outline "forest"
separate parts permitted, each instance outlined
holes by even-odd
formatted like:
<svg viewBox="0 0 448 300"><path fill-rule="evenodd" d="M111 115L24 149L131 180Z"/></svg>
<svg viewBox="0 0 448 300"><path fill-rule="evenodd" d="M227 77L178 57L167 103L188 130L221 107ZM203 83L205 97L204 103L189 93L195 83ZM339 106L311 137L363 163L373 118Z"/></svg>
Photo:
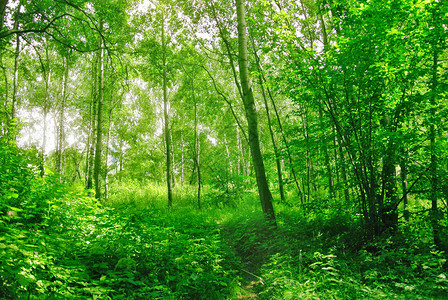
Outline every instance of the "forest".
<svg viewBox="0 0 448 300"><path fill-rule="evenodd" d="M448 0L0 0L0 299L447 299L448 289Z"/></svg>

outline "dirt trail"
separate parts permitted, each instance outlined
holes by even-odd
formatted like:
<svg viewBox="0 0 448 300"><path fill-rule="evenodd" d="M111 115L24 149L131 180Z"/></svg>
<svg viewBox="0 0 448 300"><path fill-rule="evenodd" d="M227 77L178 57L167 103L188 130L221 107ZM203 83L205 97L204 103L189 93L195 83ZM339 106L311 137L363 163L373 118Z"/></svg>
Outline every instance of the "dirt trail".
<svg viewBox="0 0 448 300"><path fill-rule="evenodd" d="M260 268L262 264L260 261L253 261L254 256L249 255L239 247L232 234L233 232L231 228L227 228L221 224L219 224L221 235L224 241L230 248L234 250L236 256L240 258L241 261L240 274L242 278L241 293L236 299L258 299L257 286L262 285L263 281L261 277L256 274L260 274ZM259 252L255 245L254 246L253 252Z"/></svg>

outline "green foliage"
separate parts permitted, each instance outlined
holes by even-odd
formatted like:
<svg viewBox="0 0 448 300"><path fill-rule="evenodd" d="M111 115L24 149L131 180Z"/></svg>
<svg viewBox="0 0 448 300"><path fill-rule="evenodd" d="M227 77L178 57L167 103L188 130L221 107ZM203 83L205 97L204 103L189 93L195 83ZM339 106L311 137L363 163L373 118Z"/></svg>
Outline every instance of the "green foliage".
<svg viewBox="0 0 448 300"><path fill-rule="evenodd" d="M272 230L266 227L261 214L241 205L239 209L223 219L223 233L227 242L241 258L241 273L245 280L251 281L259 299L359 299L363 298L374 299L378 298L421 299L442 299L446 293L446 276L447 272L446 255L432 246L430 240L425 238L430 234L431 227L421 227L423 222L416 220L403 227L403 232L397 233L391 238L381 237L372 242L367 242L362 228L354 217L332 209L325 210L319 209L309 211L307 215L303 215L303 211L288 207L277 206L279 228Z"/></svg>
<svg viewBox="0 0 448 300"><path fill-rule="evenodd" d="M64 184L58 177L51 175L41 178L37 176L38 172L37 168L31 164L33 155L32 151L27 151L17 148L15 140L11 140L7 135L0 137L0 155L1 159L0 168L0 212L2 215L13 214L15 222L22 223L27 226L40 223L48 216L50 207L54 199L60 198L64 192Z"/></svg>
<svg viewBox="0 0 448 300"><path fill-rule="evenodd" d="M152 183L146 180L137 181L139 180L124 179L123 181L115 180L110 184L111 192L108 200L108 204L113 207L123 206L126 208L135 207L136 209L140 209L161 208L160 199L166 198L167 193L165 188L157 184ZM167 204L164 202L163 206Z"/></svg>
<svg viewBox="0 0 448 300"><path fill-rule="evenodd" d="M112 162L104 172L113 171L107 202L99 203L78 186L68 186L66 178L48 173L42 178L35 166L45 160L50 169L52 156L42 158L38 150L17 148L15 128L2 128L0 139L0 299L230 299L252 297L263 299L445 299L448 291L446 206L440 204L448 196L446 116L447 74L447 1L421 0L248 1L246 18L254 52L259 56L262 66L255 71L254 57L248 58L252 78L262 77L266 92L278 106L280 123L271 116L281 156L288 202L276 206L278 228L268 228L261 212L248 146L234 118L244 119L243 107L235 101L240 91L233 84L232 68L237 64L235 16L225 1L200 1L154 2L146 10L137 5L140 1L40 1L21 1L22 8L16 14L9 4L2 34L1 77L2 125L15 123L8 118L14 97L16 112L28 111L31 124L38 107L48 109L48 120L61 110L62 56L70 58L65 116L67 129L73 128L76 144L64 148L65 172L81 182L89 169L87 150L94 139L94 107L98 86L94 52L102 38L107 55L105 60L104 107L111 126L109 152ZM173 169L176 185L173 190L173 208L166 208L165 162L160 100L163 69L167 70ZM260 139L271 189L275 196L276 166L265 124L266 118L260 112ZM18 63L19 85L14 87L14 47L12 25L22 32ZM201 210L197 210L198 166L201 172ZM406 194L410 217L399 218ZM253 80L253 94L258 102L262 93ZM302 190L297 198L295 176ZM50 79L48 90L43 89L46 78ZM162 43L162 22L166 39Z"/></svg>
<svg viewBox="0 0 448 300"><path fill-rule="evenodd" d="M60 182L59 177L49 176L42 179L29 167L21 164L25 158L12 145L8 151L15 151L16 160L12 160L7 171L1 174L5 180L14 169L26 173L27 181L2 183L2 199L10 201L1 208L9 209L8 213L2 211L0 247L0 297L8 299L31 297L35 299L59 298L82 299L87 297L97 299L183 299L218 299L231 291L237 282L235 267L237 263L231 250L222 242L216 226L195 226L202 223L198 216L188 214L180 223L173 219L163 217L141 207L138 213L127 210L118 211L102 207L95 199L86 196L80 187L69 188ZM21 193L17 197L12 195L12 187ZM121 191L121 196L128 196Z"/></svg>
<svg viewBox="0 0 448 300"><path fill-rule="evenodd" d="M13 213L2 212L0 246L0 297L7 299L33 298L80 299L231 299L256 294L259 299L345 299L397 297L408 298L443 298L448 289L446 256L444 252L435 248L427 237L431 228L423 225L428 223L415 218L392 237L381 237L367 243L363 235L362 227L354 217L334 208L309 207L306 216L300 209L283 206L277 206L279 228L268 228L258 207L256 197L245 196L235 209L228 206L217 209L211 206L200 211L193 210L195 191L181 190L185 198L170 209L166 208L164 190L157 185L139 181L113 182L110 203L114 208L105 207L86 195L82 188L61 184L59 177L49 176L42 179L27 164L23 154L12 144L7 151L15 151L17 160L11 160L8 171L0 175L7 179L8 173L21 165L29 180L9 183L19 191L26 191L16 198L2 192L2 196L16 206L3 206ZM251 281L249 286L241 285L239 281ZM5 183L2 191L9 191Z"/></svg>
<svg viewBox="0 0 448 300"><path fill-rule="evenodd" d="M261 276L265 285L259 286L259 295L261 299L314 299L318 298L333 299L387 298L414 299L443 299L446 292L446 276L447 270L446 255L424 240L431 228L421 229L419 234L412 234L408 231L418 226L418 222L406 225L403 233L398 233L392 237L380 237L376 241L362 244L362 236L357 236L355 224L343 215L338 217L331 214L320 213L318 218L312 215L306 217L296 217L286 211L278 215L283 221L280 236L270 240L269 245L277 243L282 244L284 248L278 248L261 267Z"/></svg>
<svg viewBox="0 0 448 300"><path fill-rule="evenodd" d="M290 134L298 168L305 171L299 176L305 178L307 199L318 200L342 196L341 190L352 190L355 197L355 203L344 203L347 210L355 207L362 215L372 235L377 235L391 227L397 227L397 207L404 192L399 190L397 171L398 167L409 168L408 181L419 180L432 160L432 175L423 177L420 183L426 189L437 189L434 185L435 180L443 180L434 168L447 159L439 145L446 143L446 135L442 133L444 125L439 122L446 112L443 106L446 86L442 83L446 69L442 57L446 55L446 22L440 17L446 12L447 4L437 1L344 1L323 1L321 11L310 3L304 4L302 9L306 11L301 29L303 36L297 37L295 25L283 38L289 41L290 61L283 67L284 72L273 72L273 76L279 77L273 84L295 101L294 112L297 122L289 121ZM284 10L287 17L293 17L299 9L292 7ZM350 196L348 192L344 196L348 202ZM317 39L324 42L316 47ZM430 158L437 156L437 163ZM333 187L337 193L331 196Z"/></svg>
<svg viewBox="0 0 448 300"><path fill-rule="evenodd" d="M167 193L166 186L144 179L139 180L131 179L121 179L115 178L110 185L111 192L107 204L117 208L134 209L164 209L166 206ZM218 176L212 185L202 185L201 190L201 196L204 207L218 207L216 208L236 207L244 204L244 202L253 201L253 192L249 188L250 182L247 176L242 176L234 175L227 182ZM176 207L193 207L197 205L197 187L185 184L184 186L176 186L173 190L173 205Z"/></svg>
<svg viewBox="0 0 448 300"><path fill-rule="evenodd" d="M235 174L226 174L226 177L221 175L214 171L212 175L214 180L211 183L211 187L208 193L205 194L206 202L207 203L214 206L223 208L224 207L236 207L242 203L245 199L253 193L250 187L254 185L253 184L248 176Z"/></svg>

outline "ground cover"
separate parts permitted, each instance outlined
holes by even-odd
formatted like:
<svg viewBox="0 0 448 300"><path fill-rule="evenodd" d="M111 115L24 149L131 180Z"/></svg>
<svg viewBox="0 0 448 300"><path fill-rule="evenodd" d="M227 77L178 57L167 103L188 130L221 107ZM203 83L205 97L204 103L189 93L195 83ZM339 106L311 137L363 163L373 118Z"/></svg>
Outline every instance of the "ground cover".
<svg viewBox="0 0 448 300"><path fill-rule="evenodd" d="M194 192L175 193L175 206L167 209L164 196L150 197L158 186L122 183L123 188L111 193L109 202L100 203L81 187L67 185L62 178L52 175L41 178L26 166L19 174L28 180L11 182L8 193L2 192L0 228L0 297L6 299L360 299L392 298L397 299L444 299L448 289L446 254L431 243L431 229L415 217L392 235L370 239L364 238L363 229L355 215L340 210L320 208L306 210L277 203L278 228L268 228L259 209L256 194L247 193L231 206L215 205L216 198L206 196L201 211L194 207ZM21 165L20 161L11 161L11 165Z"/></svg>

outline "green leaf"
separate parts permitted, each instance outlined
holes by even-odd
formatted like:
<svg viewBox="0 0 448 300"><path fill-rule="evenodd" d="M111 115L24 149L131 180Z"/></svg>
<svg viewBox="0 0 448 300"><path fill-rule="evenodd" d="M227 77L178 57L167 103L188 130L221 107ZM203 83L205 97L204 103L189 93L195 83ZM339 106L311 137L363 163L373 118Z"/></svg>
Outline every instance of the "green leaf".
<svg viewBox="0 0 448 300"><path fill-rule="evenodd" d="M31 283L35 281L36 281L36 279L34 275L30 274L25 274L24 272L20 272L22 273L16 274L16 278L20 285L24 287L26 287Z"/></svg>

